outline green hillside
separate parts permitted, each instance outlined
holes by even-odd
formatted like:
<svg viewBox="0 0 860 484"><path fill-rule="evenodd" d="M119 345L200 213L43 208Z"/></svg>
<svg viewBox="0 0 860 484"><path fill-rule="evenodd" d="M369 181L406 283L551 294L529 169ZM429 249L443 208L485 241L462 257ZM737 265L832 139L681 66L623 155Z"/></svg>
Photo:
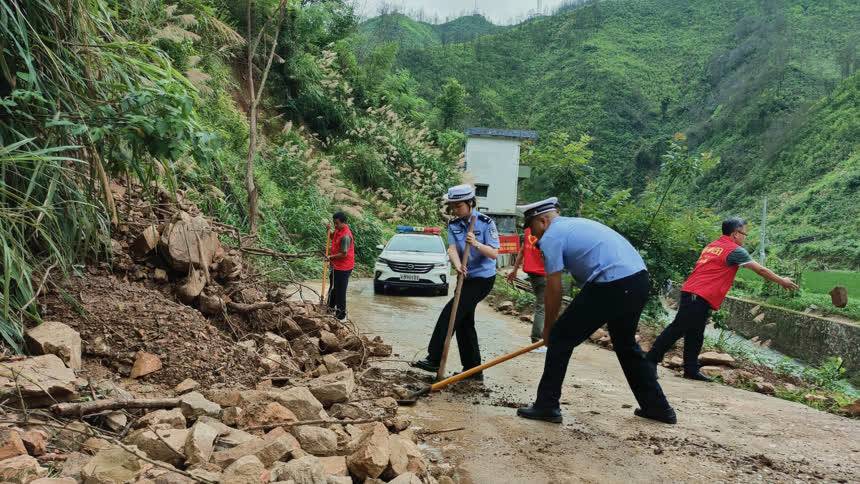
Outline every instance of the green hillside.
<svg viewBox="0 0 860 484"><path fill-rule="evenodd" d="M493 24L481 15L477 14L457 18L449 22L438 24L433 24L416 20L399 13L391 13L378 16L364 22L359 26L357 34L367 44L376 44L388 42L395 42L402 50L419 49L431 46L442 45L471 41L480 36L495 32L503 28Z"/></svg>
<svg viewBox="0 0 860 484"><path fill-rule="evenodd" d="M692 151L712 151L722 162L688 191L686 203L711 207L720 214L737 213L758 221L764 194L770 196L770 246L787 255L804 257L818 265L852 268L860 267L860 254L854 241L860 231L850 216L856 213L856 197L845 189L845 175L857 160L856 78L848 79L858 65L856 47L860 5L856 1L750 0L603 0L501 30L466 43L447 45L426 42L421 50L402 43L397 62L418 81L418 93L433 103L447 77L455 78L466 88L468 111L460 124L535 129L544 134L560 129L575 138L584 133L591 135L595 173L605 188L642 190L656 175L672 134L685 132ZM831 236L827 241L789 246L788 240L807 235Z"/></svg>

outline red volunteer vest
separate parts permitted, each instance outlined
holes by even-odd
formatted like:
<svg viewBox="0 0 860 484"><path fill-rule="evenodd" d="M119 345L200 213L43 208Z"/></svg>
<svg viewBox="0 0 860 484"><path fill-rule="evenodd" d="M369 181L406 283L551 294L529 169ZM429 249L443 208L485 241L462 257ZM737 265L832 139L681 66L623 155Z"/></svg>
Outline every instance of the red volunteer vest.
<svg viewBox="0 0 860 484"><path fill-rule="evenodd" d="M734 281L739 266L728 266L727 259L729 254L740 246L729 237L724 235L704 248L693 271L683 285L681 291L695 294L705 299L714 310L718 310L724 300Z"/></svg>
<svg viewBox="0 0 860 484"><path fill-rule="evenodd" d="M350 236L350 243L347 252L346 257L334 259L331 260L331 265L334 270L343 271L352 270L355 265L354 245L355 241L354 237L348 225L344 225L341 229L335 231L332 238L331 253L335 254L340 252L341 241L344 236Z"/></svg>
<svg viewBox="0 0 860 484"><path fill-rule="evenodd" d="M536 245L539 239L531 234L531 228L526 228L524 234L523 259L523 270L528 274L540 276L545 276L546 274L541 252L539 248Z"/></svg>

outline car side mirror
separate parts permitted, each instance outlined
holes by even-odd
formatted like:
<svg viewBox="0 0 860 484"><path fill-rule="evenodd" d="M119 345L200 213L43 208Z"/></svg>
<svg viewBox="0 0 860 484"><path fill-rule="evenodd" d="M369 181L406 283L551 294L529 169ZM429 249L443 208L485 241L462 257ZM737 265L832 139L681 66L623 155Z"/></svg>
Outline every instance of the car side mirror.
<svg viewBox="0 0 860 484"><path fill-rule="evenodd" d="M376 246L377 250L382 250L384 249L384 245L380 244Z"/></svg>

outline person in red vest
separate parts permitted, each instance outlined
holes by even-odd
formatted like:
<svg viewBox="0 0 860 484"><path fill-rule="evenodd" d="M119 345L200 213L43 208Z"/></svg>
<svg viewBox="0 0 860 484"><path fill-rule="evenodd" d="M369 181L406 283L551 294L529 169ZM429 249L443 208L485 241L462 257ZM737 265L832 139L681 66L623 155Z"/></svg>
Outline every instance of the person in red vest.
<svg viewBox="0 0 860 484"><path fill-rule="evenodd" d="M346 317L346 297L349 278L355 265L354 237L347 223L347 216L342 212L338 212L333 215L334 231L331 242L331 247L329 259L331 265L330 278L330 286L327 297L329 307L335 312L336 318L343 321Z"/></svg>
<svg viewBox="0 0 860 484"><path fill-rule="evenodd" d="M518 271L521 265L531 284L535 299L531 337L532 344L542 339L545 318L544 299L544 294L546 286L546 275L542 255L537 245L538 239L531 232L531 228L527 227L524 232L523 243L517 257L512 270L507 276L508 282L512 284L517 277ZM538 353L546 353L545 346L532 351Z"/></svg>
<svg viewBox="0 0 860 484"><path fill-rule="evenodd" d="M738 218L729 218L722 223L722 236L705 247L692 272L681 288L681 299L675 319L656 339L645 358L657 365L680 337L684 339L684 378L705 381L712 381L700 372L698 356L703 344L705 328L711 312L719 309L734 281L736 274L740 267L750 269L763 278L773 282L789 290L795 290L799 287L789 278L782 277L754 261L750 255L742 246L747 236L748 225L745 220Z"/></svg>

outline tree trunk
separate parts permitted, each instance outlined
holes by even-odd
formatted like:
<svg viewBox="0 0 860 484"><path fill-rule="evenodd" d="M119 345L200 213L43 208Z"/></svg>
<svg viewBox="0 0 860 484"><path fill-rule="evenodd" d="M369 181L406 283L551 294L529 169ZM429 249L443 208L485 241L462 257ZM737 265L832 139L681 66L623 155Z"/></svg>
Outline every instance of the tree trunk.
<svg viewBox="0 0 860 484"><path fill-rule="evenodd" d="M245 183L248 199L249 234L255 235L257 228L257 215L258 193L254 177L254 161L257 149L257 98L254 83L253 61L256 45L249 40L253 38L252 13L253 0L247 0L247 27L248 31L247 38L247 74L249 106L249 140L248 155L246 164Z"/></svg>

